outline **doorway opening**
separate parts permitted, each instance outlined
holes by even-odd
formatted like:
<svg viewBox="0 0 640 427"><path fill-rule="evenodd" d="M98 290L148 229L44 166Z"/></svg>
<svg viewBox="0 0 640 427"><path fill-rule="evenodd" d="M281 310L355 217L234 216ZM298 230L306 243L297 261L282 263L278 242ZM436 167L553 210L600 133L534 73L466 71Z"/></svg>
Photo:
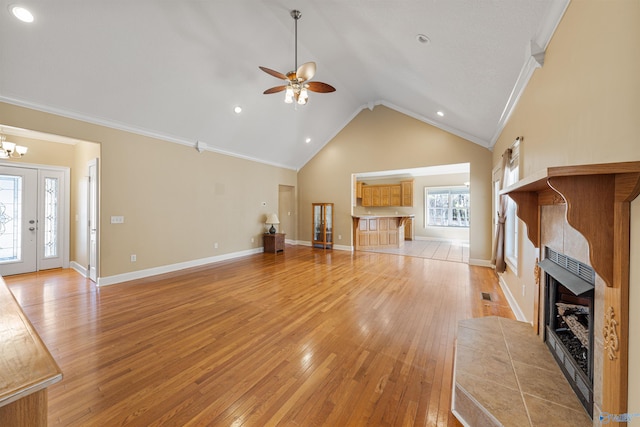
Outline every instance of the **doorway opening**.
<svg viewBox="0 0 640 427"><path fill-rule="evenodd" d="M297 237L296 229L297 225L295 187L286 185L279 185L278 202L278 216L280 223L278 226L278 232L286 234L285 240L291 242L295 241Z"/></svg>
<svg viewBox="0 0 640 427"><path fill-rule="evenodd" d="M9 136L12 142L28 148L28 152L23 158L0 161L1 166L9 168L8 183L12 180L18 170L27 171L35 171L35 178L25 177L21 184L16 183L21 179L15 178L16 185L26 185L26 190L35 189L37 195L33 209L27 205L20 208L4 199L5 212L11 211L11 216L15 217L19 213L14 209L25 209L19 212L20 221L9 224L8 217L4 217L5 234L10 231L14 234L10 238L17 241L30 236L33 242L26 241L27 248L31 243L36 245L36 266L11 272L11 261L0 263L0 274L4 275L55 268L72 268L84 276L89 277L91 266L95 266L96 280L98 276L97 257L94 263L89 264L90 244L90 231L88 224L90 194L88 162L100 158L100 144L32 130L10 126L0 123L3 134ZM21 241L13 250L26 253ZM15 199L22 202L27 193L19 192ZM95 236L99 235L98 222L95 221ZM97 207L97 178L95 199ZM17 229L22 234L18 240ZM96 167L96 178L100 175ZM96 258L98 245L96 239ZM0 247L6 245L0 242ZM20 253L19 258L25 257Z"/></svg>
<svg viewBox="0 0 640 427"><path fill-rule="evenodd" d="M469 217L471 196L470 163L461 163L395 170L352 173L352 213L353 217L404 216L410 217L403 221L404 241L396 247L367 247L366 251L386 253L469 263ZM400 197L395 198L397 203L393 202L393 190L399 187ZM455 220L461 212L466 214L464 222ZM365 198L367 186L371 189L372 199ZM384 193L388 185L389 202L385 203ZM380 189L380 202L376 203L376 188ZM409 201L405 196L405 185L411 195ZM465 206L458 206L459 199L465 202ZM430 220L430 216L437 217L438 221ZM357 236L352 236L353 245L358 247L353 240Z"/></svg>

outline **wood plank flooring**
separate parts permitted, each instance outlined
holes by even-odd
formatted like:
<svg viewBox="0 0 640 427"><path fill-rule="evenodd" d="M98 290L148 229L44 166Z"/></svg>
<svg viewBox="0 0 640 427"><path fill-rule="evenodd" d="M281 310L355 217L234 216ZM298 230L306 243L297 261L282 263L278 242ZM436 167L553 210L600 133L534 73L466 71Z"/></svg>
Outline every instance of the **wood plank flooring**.
<svg viewBox="0 0 640 427"><path fill-rule="evenodd" d="M454 343L457 320L488 315L513 317L492 270L458 263L367 252L334 251L287 245L284 254L258 254L209 266L101 288L68 269L5 277L6 282L61 367L65 378L49 389L49 425L82 426L276 426L358 426L459 426L450 411ZM481 292L491 293L493 302L482 300Z"/></svg>

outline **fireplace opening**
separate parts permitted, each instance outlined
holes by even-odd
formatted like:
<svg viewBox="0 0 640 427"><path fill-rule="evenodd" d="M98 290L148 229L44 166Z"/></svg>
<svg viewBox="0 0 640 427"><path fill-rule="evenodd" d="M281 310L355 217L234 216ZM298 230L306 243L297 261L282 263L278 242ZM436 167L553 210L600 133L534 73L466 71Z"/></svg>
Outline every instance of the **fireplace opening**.
<svg viewBox="0 0 640 427"><path fill-rule="evenodd" d="M593 326L595 275L592 268L587 265L554 251L547 247L545 251L545 259L538 264L545 272L545 340L550 350L573 389L590 416L593 416Z"/></svg>

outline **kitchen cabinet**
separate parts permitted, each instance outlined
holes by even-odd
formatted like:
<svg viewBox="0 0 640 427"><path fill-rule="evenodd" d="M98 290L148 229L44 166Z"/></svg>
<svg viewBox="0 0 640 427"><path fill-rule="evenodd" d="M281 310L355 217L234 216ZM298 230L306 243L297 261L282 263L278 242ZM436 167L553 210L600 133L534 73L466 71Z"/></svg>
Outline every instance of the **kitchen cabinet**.
<svg viewBox="0 0 640 427"><path fill-rule="evenodd" d="M361 185L361 202L363 207L374 207L413 206L413 180L408 181L403 181L398 184L370 185ZM358 193L357 188L355 193Z"/></svg>
<svg viewBox="0 0 640 427"><path fill-rule="evenodd" d="M414 184L413 180L408 180L406 181L402 181L400 185L401 185L401 206L413 207L413 184Z"/></svg>

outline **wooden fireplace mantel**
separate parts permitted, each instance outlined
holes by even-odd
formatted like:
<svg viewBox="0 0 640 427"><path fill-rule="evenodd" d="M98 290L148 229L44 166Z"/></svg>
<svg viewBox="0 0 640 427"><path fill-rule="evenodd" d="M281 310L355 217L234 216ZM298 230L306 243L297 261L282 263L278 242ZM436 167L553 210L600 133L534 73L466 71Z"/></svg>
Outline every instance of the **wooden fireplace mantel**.
<svg viewBox="0 0 640 427"><path fill-rule="evenodd" d="M500 194L507 194L517 205L517 215L527 226L527 236L536 248L540 248L540 206L566 203L566 219L571 226L584 236L588 244L590 264L606 285L604 291L605 314L603 335L605 356L602 377L602 410L612 414L622 414L627 413L629 305L630 227L630 202L640 194L640 161L557 167L549 168L502 190Z"/></svg>
<svg viewBox="0 0 640 427"><path fill-rule="evenodd" d="M501 193L509 195L517 205L517 215L527 226L527 236L536 248L540 248L539 206L562 203L567 203L567 222L585 237L589 246L590 259L592 267L603 279L609 287L613 287L614 277L613 252L616 247L615 240L616 215L620 215L616 208L616 204L628 205L640 192L640 162L616 163L558 167L553 167L504 189Z"/></svg>

